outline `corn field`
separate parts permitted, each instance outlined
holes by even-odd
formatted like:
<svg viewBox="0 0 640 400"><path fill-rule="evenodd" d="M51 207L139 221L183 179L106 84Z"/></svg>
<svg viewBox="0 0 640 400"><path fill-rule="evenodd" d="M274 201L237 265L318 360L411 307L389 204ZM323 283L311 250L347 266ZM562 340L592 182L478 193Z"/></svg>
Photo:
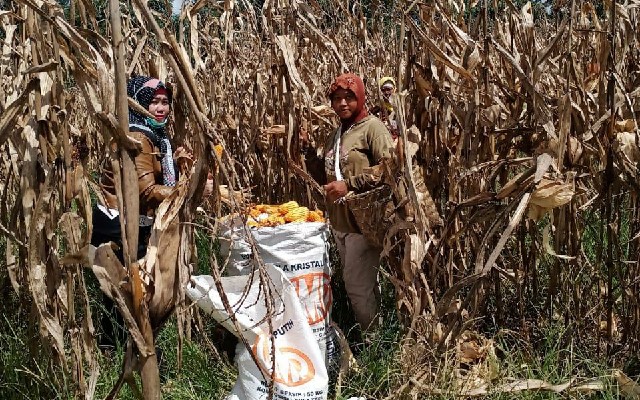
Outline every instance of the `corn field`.
<svg viewBox="0 0 640 400"><path fill-rule="evenodd" d="M638 39L638 1L596 3L570 0L553 3L550 16L532 3L445 0L384 2L268 0L261 4L244 0L186 2L176 16L167 2L15 0L0 2L2 53L0 60L0 229L6 245L3 264L11 287L30 311L55 364L61 366L77 386L77 397L94 398L99 371L89 297L83 271L96 263L105 267L93 268L102 288L130 313L125 319L142 360L153 351L152 331L176 309L180 335L188 338L193 308L188 307L183 288L194 269L195 249L193 234L197 222L215 231L218 218L231 212L246 212L245 203L296 201L322 209L323 199L306 168L299 144L299 130L308 129L314 142L320 144L338 123L326 99L326 89L337 74L349 71L365 77L370 108L382 101L376 83L381 76L395 76L399 87L394 99L402 132L394 159L384 164L383 175L399 203L384 241L388 278L393 283L409 349L420 349L407 373L423 381L436 360L466 333L495 327L513 330L530 339L543 321L562 321L585 346L611 359L640 351L640 295L638 239L640 235L638 112L640 108L640 55ZM125 166L137 145L125 133L127 100L122 97L122 81L131 75L155 75L175 88L171 128L175 142L192 149L197 162L182 174L174 194L159 210L146 264L127 263L128 273L112 273L115 262L107 245L90 251L92 197L99 196L97 177L104 161ZM207 171L214 171L219 189L213 199L201 200ZM119 198L124 209L138 209L127 202L127 168L123 168ZM212 258L214 275L220 277L221 269ZM225 151L219 156L212 149L219 143ZM114 137L118 151L105 145ZM149 272L146 280L130 270Z"/></svg>

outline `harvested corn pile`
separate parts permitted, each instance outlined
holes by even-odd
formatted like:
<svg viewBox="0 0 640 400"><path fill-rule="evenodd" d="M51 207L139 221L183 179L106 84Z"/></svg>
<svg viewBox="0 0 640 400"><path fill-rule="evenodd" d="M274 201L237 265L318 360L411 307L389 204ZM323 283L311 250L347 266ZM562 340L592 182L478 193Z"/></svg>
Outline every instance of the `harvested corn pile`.
<svg viewBox="0 0 640 400"><path fill-rule="evenodd" d="M248 210L249 217L247 225L254 227L272 227L288 223L307 222L325 222L323 212L319 210L309 210L307 207L301 206L295 201L290 201L279 205L259 204L252 207Z"/></svg>

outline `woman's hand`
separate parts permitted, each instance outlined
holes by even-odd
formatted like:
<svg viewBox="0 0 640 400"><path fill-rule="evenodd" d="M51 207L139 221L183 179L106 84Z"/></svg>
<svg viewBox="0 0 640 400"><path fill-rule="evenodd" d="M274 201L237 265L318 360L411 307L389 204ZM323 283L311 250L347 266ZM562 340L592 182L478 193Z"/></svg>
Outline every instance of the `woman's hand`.
<svg viewBox="0 0 640 400"><path fill-rule="evenodd" d="M214 183L213 176L211 172L209 172L207 178L203 194L204 197L208 197L212 195L213 193L214 187Z"/></svg>
<svg viewBox="0 0 640 400"><path fill-rule="evenodd" d="M334 181L324 186L325 194L326 197L329 201L334 202L338 199L345 196L347 194L348 190L347 186L345 181Z"/></svg>
<svg viewBox="0 0 640 400"><path fill-rule="evenodd" d="M308 130L306 128L302 127L299 132L298 137L299 135L299 146L300 150L302 153L306 153L309 149L313 147Z"/></svg>
<svg viewBox="0 0 640 400"><path fill-rule="evenodd" d="M193 155L190 151L186 150L184 147L180 146L175 150L174 155L174 159L176 160L181 173L184 173L191 169L194 160Z"/></svg>
<svg viewBox="0 0 640 400"><path fill-rule="evenodd" d="M182 146L180 146L175 150L174 155L174 159L179 160L182 158L186 158L192 161L193 161L193 154L188 150Z"/></svg>

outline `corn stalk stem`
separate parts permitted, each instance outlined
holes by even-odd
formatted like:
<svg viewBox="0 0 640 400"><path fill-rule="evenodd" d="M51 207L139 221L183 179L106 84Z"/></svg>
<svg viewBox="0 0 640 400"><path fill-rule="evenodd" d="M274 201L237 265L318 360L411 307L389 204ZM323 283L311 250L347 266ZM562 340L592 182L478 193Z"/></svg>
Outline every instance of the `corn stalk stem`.
<svg viewBox="0 0 640 400"><path fill-rule="evenodd" d="M605 172L605 195L605 215L607 238L606 258L607 280L607 296L606 305L607 329L606 333L607 341L607 355L610 355L612 350L613 324L613 306L614 302L613 287L614 259L613 261L613 237L611 216L612 212L611 208L612 196L612 183L614 178L613 163L613 159L614 155L611 142L607 140L607 162ZM608 63L609 74L607 86L607 97L610 114L610 122L607 128L609 139L613 136L616 115L615 88L616 36L616 0L611 1L610 42L610 51Z"/></svg>
<svg viewBox="0 0 640 400"><path fill-rule="evenodd" d="M152 348L154 344L154 337L143 293L143 288L137 263L139 224L139 200L137 172L133 154L127 150L123 146L119 146L119 152L122 162L121 181L115 183L121 185L123 204L120 204L120 219L124 254L125 266L129 272L129 277L132 288L133 312L147 345ZM126 84L125 53L121 22L120 6L118 0L110 0L109 4L112 33L112 44L114 52L116 101L116 115L121 129L128 135L128 106ZM157 357L155 353L148 356L141 353L139 355L141 380L143 388L143 396L145 400L153 400L160 399L160 381Z"/></svg>
<svg viewBox="0 0 640 400"><path fill-rule="evenodd" d="M575 0L571 0L571 5L569 19L568 44L566 58L566 93L570 94L571 74L571 70L573 62L572 45L573 29L574 25L575 5Z"/></svg>

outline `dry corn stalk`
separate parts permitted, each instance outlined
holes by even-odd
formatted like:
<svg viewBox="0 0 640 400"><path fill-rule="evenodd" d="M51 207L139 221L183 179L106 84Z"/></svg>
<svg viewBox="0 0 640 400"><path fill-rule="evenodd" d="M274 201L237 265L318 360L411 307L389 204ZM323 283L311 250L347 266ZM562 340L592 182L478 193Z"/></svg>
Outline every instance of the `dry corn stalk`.
<svg viewBox="0 0 640 400"><path fill-rule="evenodd" d="M426 327L423 333L445 348L489 305L497 323L521 330L527 325L529 302L540 306L540 319L554 311L575 326L578 335L597 337L597 347L619 342L638 350L640 325L637 236L640 226L638 207L638 134L637 7L613 2L600 14L592 2L569 10L558 24L534 17L534 4L495 10L495 24L487 24L488 4L469 4L456 0L446 3L397 2L398 14L380 4L368 16L337 1L304 4L296 1L266 2L261 12L226 1L218 18L203 9L204 2L185 3L176 35L153 22L168 16L150 13L143 2L136 1L122 16L127 73L152 74L176 85L173 131L178 143L189 145L199 160L191 173L182 208L165 214L189 223L198 204L207 169L216 172L216 186L236 192L250 188L257 202L276 204L293 199L311 210L322 205L303 177L297 142L300 126L306 126L316 144L320 144L336 123L325 98L326 87L337 73L348 70L365 75L371 106L380 100L375 83L383 75L397 76L401 91L395 98L404 133L392 176L399 196L398 221L388 235L390 261L401 274L394 276L399 304L410 328ZM48 0L16 0L0 11L4 35L0 60L0 227L7 245L5 259L12 287L27 293L60 363L72 362L79 395L92 398L97 378L90 314L86 291L80 268L91 228L92 174L102 162L108 129L115 132L114 55L110 48L104 11L72 0L68 17L58 3ZM220 195L205 205L209 215L247 211L244 196ZM192 227L180 226L180 282L189 272ZM388 36L383 23L404 28L407 37ZM69 265L65 276L58 274L62 247ZM187 314L179 313L181 333L188 330ZM453 299L460 297L460 307L447 313ZM613 332L614 315L626 314ZM123 145L135 150L136 144L121 136ZM179 306L185 297L177 292ZM220 144L225 151L211 151Z"/></svg>

